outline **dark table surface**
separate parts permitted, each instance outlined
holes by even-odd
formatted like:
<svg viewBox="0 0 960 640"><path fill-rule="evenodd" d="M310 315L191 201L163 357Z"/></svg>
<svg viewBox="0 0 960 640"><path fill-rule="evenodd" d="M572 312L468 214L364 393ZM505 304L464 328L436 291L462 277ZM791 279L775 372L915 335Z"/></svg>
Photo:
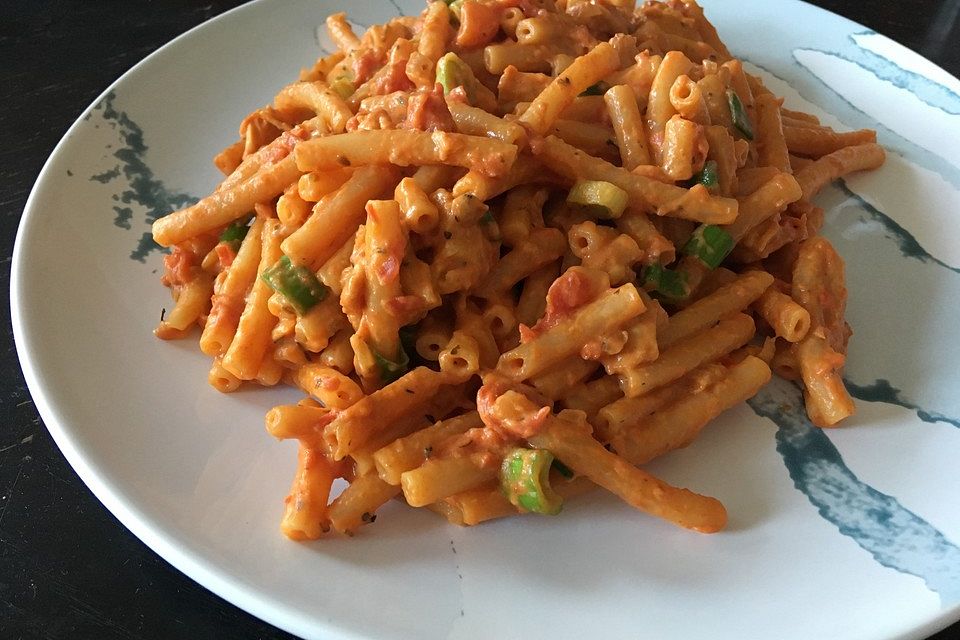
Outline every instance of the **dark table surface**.
<svg viewBox="0 0 960 640"><path fill-rule="evenodd" d="M101 505L70 468L48 434L26 389L14 348L8 307L0 317L0 509L0 638L288 638L292 637L250 616L185 577L134 537ZM178 34L241 3L235 0L166 0L118 2L107 0L35 0L0 3L0 291L8 299L10 261L17 227L28 193L45 159L72 121L102 90L136 62ZM960 76L960 0L817 0L813 2L889 36ZM937 640L960 637L959 623L933 637Z"/></svg>

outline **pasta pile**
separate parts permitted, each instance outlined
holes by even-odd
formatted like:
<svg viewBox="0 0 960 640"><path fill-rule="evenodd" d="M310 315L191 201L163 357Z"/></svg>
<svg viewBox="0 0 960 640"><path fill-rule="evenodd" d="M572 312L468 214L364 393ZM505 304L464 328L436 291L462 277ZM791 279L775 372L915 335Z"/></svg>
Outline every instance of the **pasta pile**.
<svg viewBox="0 0 960 640"><path fill-rule="evenodd" d="M845 319L844 262L819 231L824 214L812 199L831 179L882 165L885 157L873 131L836 132L808 114L790 110L732 56L694 0L635 3L623 0L435 0L417 17L400 17L356 35L342 12L326 19L337 48L241 122L239 139L214 159L226 177L210 196L153 224L154 239L170 249L163 278L177 303L155 332L163 339L182 337L199 325L201 350L214 359L208 382L223 393L244 384L295 384L309 396L296 405L276 406L265 418L270 435L299 441L299 462L280 528L292 539L315 539L331 529L348 535L375 519L378 508L395 496L465 526L516 513L556 514L565 500L599 485L641 510L697 532L720 531L728 518L720 501L663 482L641 468L648 462L694 440L711 419L755 394L776 373L803 386L808 415L817 426L834 426L855 410L840 378L850 331ZM340 477L350 484L331 502L331 485Z"/></svg>

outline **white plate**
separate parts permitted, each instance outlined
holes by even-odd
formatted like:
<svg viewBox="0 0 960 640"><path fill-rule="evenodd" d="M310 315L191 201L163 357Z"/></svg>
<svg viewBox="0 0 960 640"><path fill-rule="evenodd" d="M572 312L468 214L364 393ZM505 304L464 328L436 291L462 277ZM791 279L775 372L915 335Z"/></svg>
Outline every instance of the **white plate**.
<svg viewBox="0 0 960 640"><path fill-rule="evenodd" d="M958 320L960 248L960 83L920 57L844 19L792 0L752 4L747 22L738 3L709 2L706 9L735 53L752 62L793 108L809 109L841 127L875 127L891 154L884 169L828 189L821 201L828 211L827 233L847 260L854 336L847 375L860 389L859 413L844 428L820 433L779 410L784 401L796 404L797 393L782 385L718 420L694 445L653 465L668 480L721 498L731 512L730 529L713 537L691 533L644 516L602 494L575 502L560 517L511 519L471 529L450 527L428 512L387 505L377 522L355 538L299 544L284 540L276 527L294 466L294 444L273 442L261 426L266 408L297 395L272 389L222 396L206 385L207 360L192 341L163 343L150 334L169 297L157 282L160 253L151 250L142 262L130 258L148 229L148 212L164 212L183 195L209 193L218 177L209 159L236 136L237 123L317 55L315 28L328 13L348 7L363 25L395 15L394 4L263 0L230 12L176 39L123 76L69 131L44 167L24 212L13 261L12 308L19 355L40 414L71 464L100 499L134 533L185 573L246 610L297 635L331 638L629 637L794 638L920 638L960 617L960 428ZM399 3L409 13L422 5L413 0Z"/></svg>

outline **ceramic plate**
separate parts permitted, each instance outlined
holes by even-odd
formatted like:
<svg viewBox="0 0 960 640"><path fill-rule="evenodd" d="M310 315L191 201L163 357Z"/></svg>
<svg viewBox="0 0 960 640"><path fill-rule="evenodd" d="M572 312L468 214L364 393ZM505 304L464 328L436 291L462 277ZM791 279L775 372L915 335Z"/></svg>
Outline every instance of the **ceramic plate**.
<svg viewBox="0 0 960 640"><path fill-rule="evenodd" d="M422 3L264 0L236 9L176 39L121 77L71 128L44 167L24 212L13 261L12 305L18 351L40 414L71 464L104 504L134 533L186 574L242 608L297 635L330 638L755 638L920 639L960 617L960 386L957 305L960 292L960 83L939 68L878 34L814 7L790 0L754 3L747 22L738 3L705 2L725 41L793 108L809 110L839 128L874 127L890 154L882 170L829 187L819 200L827 211L826 233L846 258L853 337L846 376L860 412L840 429L820 432L798 416L799 393L788 384L774 384L749 403L722 416L691 446L651 466L667 480L722 499L730 513L729 529L717 535L698 535L645 516L601 493L571 503L560 517L503 520L467 530L447 525L430 512L388 504L375 525L354 538L296 544L281 537L277 526L295 464L295 443L276 443L263 430L264 411L299 394L270 389L221 396L206 384L208 362L192 340L165 344L150 334L170 297L158 283L161 255L148 236L150 220L210 191L218 178L210 158L235 137L238 123L318 55L317 25L331 12L347 9L361 26L419 10Z"/></svg>

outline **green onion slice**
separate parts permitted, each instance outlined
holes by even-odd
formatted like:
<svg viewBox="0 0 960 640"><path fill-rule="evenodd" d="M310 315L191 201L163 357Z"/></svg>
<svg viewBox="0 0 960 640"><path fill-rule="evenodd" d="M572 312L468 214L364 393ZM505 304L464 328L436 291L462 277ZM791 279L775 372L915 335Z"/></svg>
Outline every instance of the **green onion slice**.
<svg viewBox="0 0 960 640"><path fill-rule="evenodd" d="M727 231L715 225L701 224L694 232L683 248L683 253L697 258L712 270L718 267L733 249L734 243L733 239Z"/></svg>
<svg viewBox="0 0 960 640"><path fill-rule="evenodd" d="M398 353L395 360L388 359L375 350L372 350L382 383L387 384L394 382L405 374L409 369L409 358L402 345L398 347Z"/></svg>
<svg viewBox="0 0 960 640"><path fill-rule="evenodd" d="M308 268L294 265L287 256L282 256L276 264L264 270L261 276L262 280L273 290L281 294L298 313L302 315L327 296L328 290Z"/></svg>
<svg viewBox="0 0 960 640"><path fill-rule="evenodd" d="M688 294L686 279L685 275L681 272L670 270L658 264L654 264L646 267L643 273L644 282L649 285L657 292L666 298L671 299L682 299Z"/></svg>
<svg viewBox="0 0 960 640"><path fill-rule="evenodd" d="M343 99L349 98L356 90L354 83L346 77L342 76L334 80L330 85L330 89L337 94Z"/></svg>
<svg viewBox="0 0 960 640"><path fill-rule="evenodd" d="M734 127L748 140L754 140L754 132L753 127L745 108L737 93L731 89L726 92L728 103Z"/></svg>
<svg viewBox="0 0 960 640"><path fill-rule="evenodd" d="M549 515L556 515L561 511L563 499L554 492L549 483L549 473L554 457L549 451L541 449L515 448L506 455L502 463L500 477L502 490L509 501L517 507L525 511Z"/></svg>
<svg viewBox="0 0 960 640"><path fill-rule="evenodd" d="M714 190L719 186L718 163L713 160L707 160L704 165L701 171L694 175L692 180L693 184L701 184L709 190Z"/></svg>
<svg viewBox="0 0 960 640"><path fill-rule="evenodd" d="M582 180L573 185L567 197L568 203L596 208L598 217L605 218L619 218L625 210L628 203L628 195L626 191L611 183L603 181Z"/></svg>
<svg viewBox="0 0 960 640"><path fill-rule="evenodd" d="M235 221L225 228L219 237L219 241L229 243L236 247L245 238L249 228L247 225L249 218Z"/></svg>
<svg viewBox="0 0 960 640"><path fill-rule="evenodd" d="M445 96L459 86L463 86L469 102L473 103L474 79L471 68L456 54L450 51L439 59L436 66L436 82L442 84Z"/></svg>

